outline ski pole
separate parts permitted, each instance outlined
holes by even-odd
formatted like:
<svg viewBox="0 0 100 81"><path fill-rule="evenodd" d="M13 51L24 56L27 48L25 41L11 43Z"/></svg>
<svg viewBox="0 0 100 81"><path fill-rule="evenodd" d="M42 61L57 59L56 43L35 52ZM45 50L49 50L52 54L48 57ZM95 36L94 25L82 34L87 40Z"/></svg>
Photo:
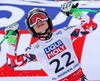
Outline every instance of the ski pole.
<svg viewBox="0 0 100 81"><path fill-rule="evenodd" d="M71 12L82 12L80 11L87 12L100 12L100 10L96 10L88 9L81 9L73 8L72 7Z"/></svg>
<svg viewBox="0 0 100 81"><path fill-rule="evenodd" d="M4 41L6 39L11 35L12 35L14 31L12 30L11 29L5 37L4 37L0 43L0 47L1 45Z"/></svg>

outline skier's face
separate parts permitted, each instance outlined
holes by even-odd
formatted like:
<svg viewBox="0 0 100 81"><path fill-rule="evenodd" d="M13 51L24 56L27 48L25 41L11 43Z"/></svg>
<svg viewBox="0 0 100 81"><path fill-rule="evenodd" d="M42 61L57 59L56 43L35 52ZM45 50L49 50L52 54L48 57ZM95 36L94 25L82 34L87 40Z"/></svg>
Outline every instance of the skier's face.
<svg viewBox="0 0 100 81"><path fill-rule="evenodd" d="M34 29L36 33L43 34L43 36L47 36L45 35L47 34L44 35L44 34L48 28L49 27L47 22L48 18L45 13L41 12L38 12L30 16L29 20L30 26L30 27L34 27L32 28ZM48 30L48 32L49 32L49 31Z"/></svg>
<svg viewBox="0 0 100 81"><path fill-rule="evenodd" d="M40 34L44 33L45 33L45 32L48 28L48 24L46 20L44 21L40 21L42 20L38 19L37 22L33 27L36 33L42 33Z"/></svg>

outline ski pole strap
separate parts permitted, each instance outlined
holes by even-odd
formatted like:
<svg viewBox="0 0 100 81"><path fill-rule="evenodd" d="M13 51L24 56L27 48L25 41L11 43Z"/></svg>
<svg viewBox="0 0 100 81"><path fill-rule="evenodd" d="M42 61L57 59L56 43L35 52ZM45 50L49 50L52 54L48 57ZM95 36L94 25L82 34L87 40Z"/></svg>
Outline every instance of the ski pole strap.
<svg viewBox="0 0 100 81"><path fill-rule="evenodd" d="M75 18L79 18L81 16L82 12L81 11L79 12L73 12L73 17Z"/></svg>
<svg viewBox="0 0 100 81"><path fill-rule="evenodd" d="M6 36L5 38L7 39L7 43L10 44L16 44L16 35L13 35L14 31L12 30L10 30Z"/></svg>
<svg viewBox="0 0 100 81"><path fill-rule="evenodd" d="M7 43L10 44L14 44L15 46L16 42L16 36L12 35L10 35L7 39Z"/></svg>

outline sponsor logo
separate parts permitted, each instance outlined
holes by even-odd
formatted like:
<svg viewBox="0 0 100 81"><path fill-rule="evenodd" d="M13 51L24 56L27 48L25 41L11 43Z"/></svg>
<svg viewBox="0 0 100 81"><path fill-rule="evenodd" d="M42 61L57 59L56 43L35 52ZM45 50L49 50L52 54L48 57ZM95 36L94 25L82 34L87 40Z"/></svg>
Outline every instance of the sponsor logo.
<svg viewBox="0 0 100 81"><path fill-rule="evenodd" d="M50 59L55 56L59 54L65 50L66 48L62 41L60 40L59 40L55 42L49 46L44 49L45 52L48 58L49 59Z"/></svg>

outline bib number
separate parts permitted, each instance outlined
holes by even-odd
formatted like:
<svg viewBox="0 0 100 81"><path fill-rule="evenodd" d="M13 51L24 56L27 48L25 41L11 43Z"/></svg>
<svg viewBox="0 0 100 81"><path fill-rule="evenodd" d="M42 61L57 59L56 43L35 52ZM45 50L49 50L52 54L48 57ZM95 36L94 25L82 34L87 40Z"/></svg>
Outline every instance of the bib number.
<svg viewBox="0 0 100 81"><path fill-rule="evenodd" d="M74 60L71 61L71 56L70 52L67 52L61 55L61 59L63 59L63 57L68 56L68 59L66 59L65 67L67 67L73 63L74 63ZM55 68L55 73L57 73L65 68L63 67L65 66L60 67L60 60L59 59L55 59L51 61L50 64L50 65L54 63L54 62L57 63L56 70Z"/></svg>

